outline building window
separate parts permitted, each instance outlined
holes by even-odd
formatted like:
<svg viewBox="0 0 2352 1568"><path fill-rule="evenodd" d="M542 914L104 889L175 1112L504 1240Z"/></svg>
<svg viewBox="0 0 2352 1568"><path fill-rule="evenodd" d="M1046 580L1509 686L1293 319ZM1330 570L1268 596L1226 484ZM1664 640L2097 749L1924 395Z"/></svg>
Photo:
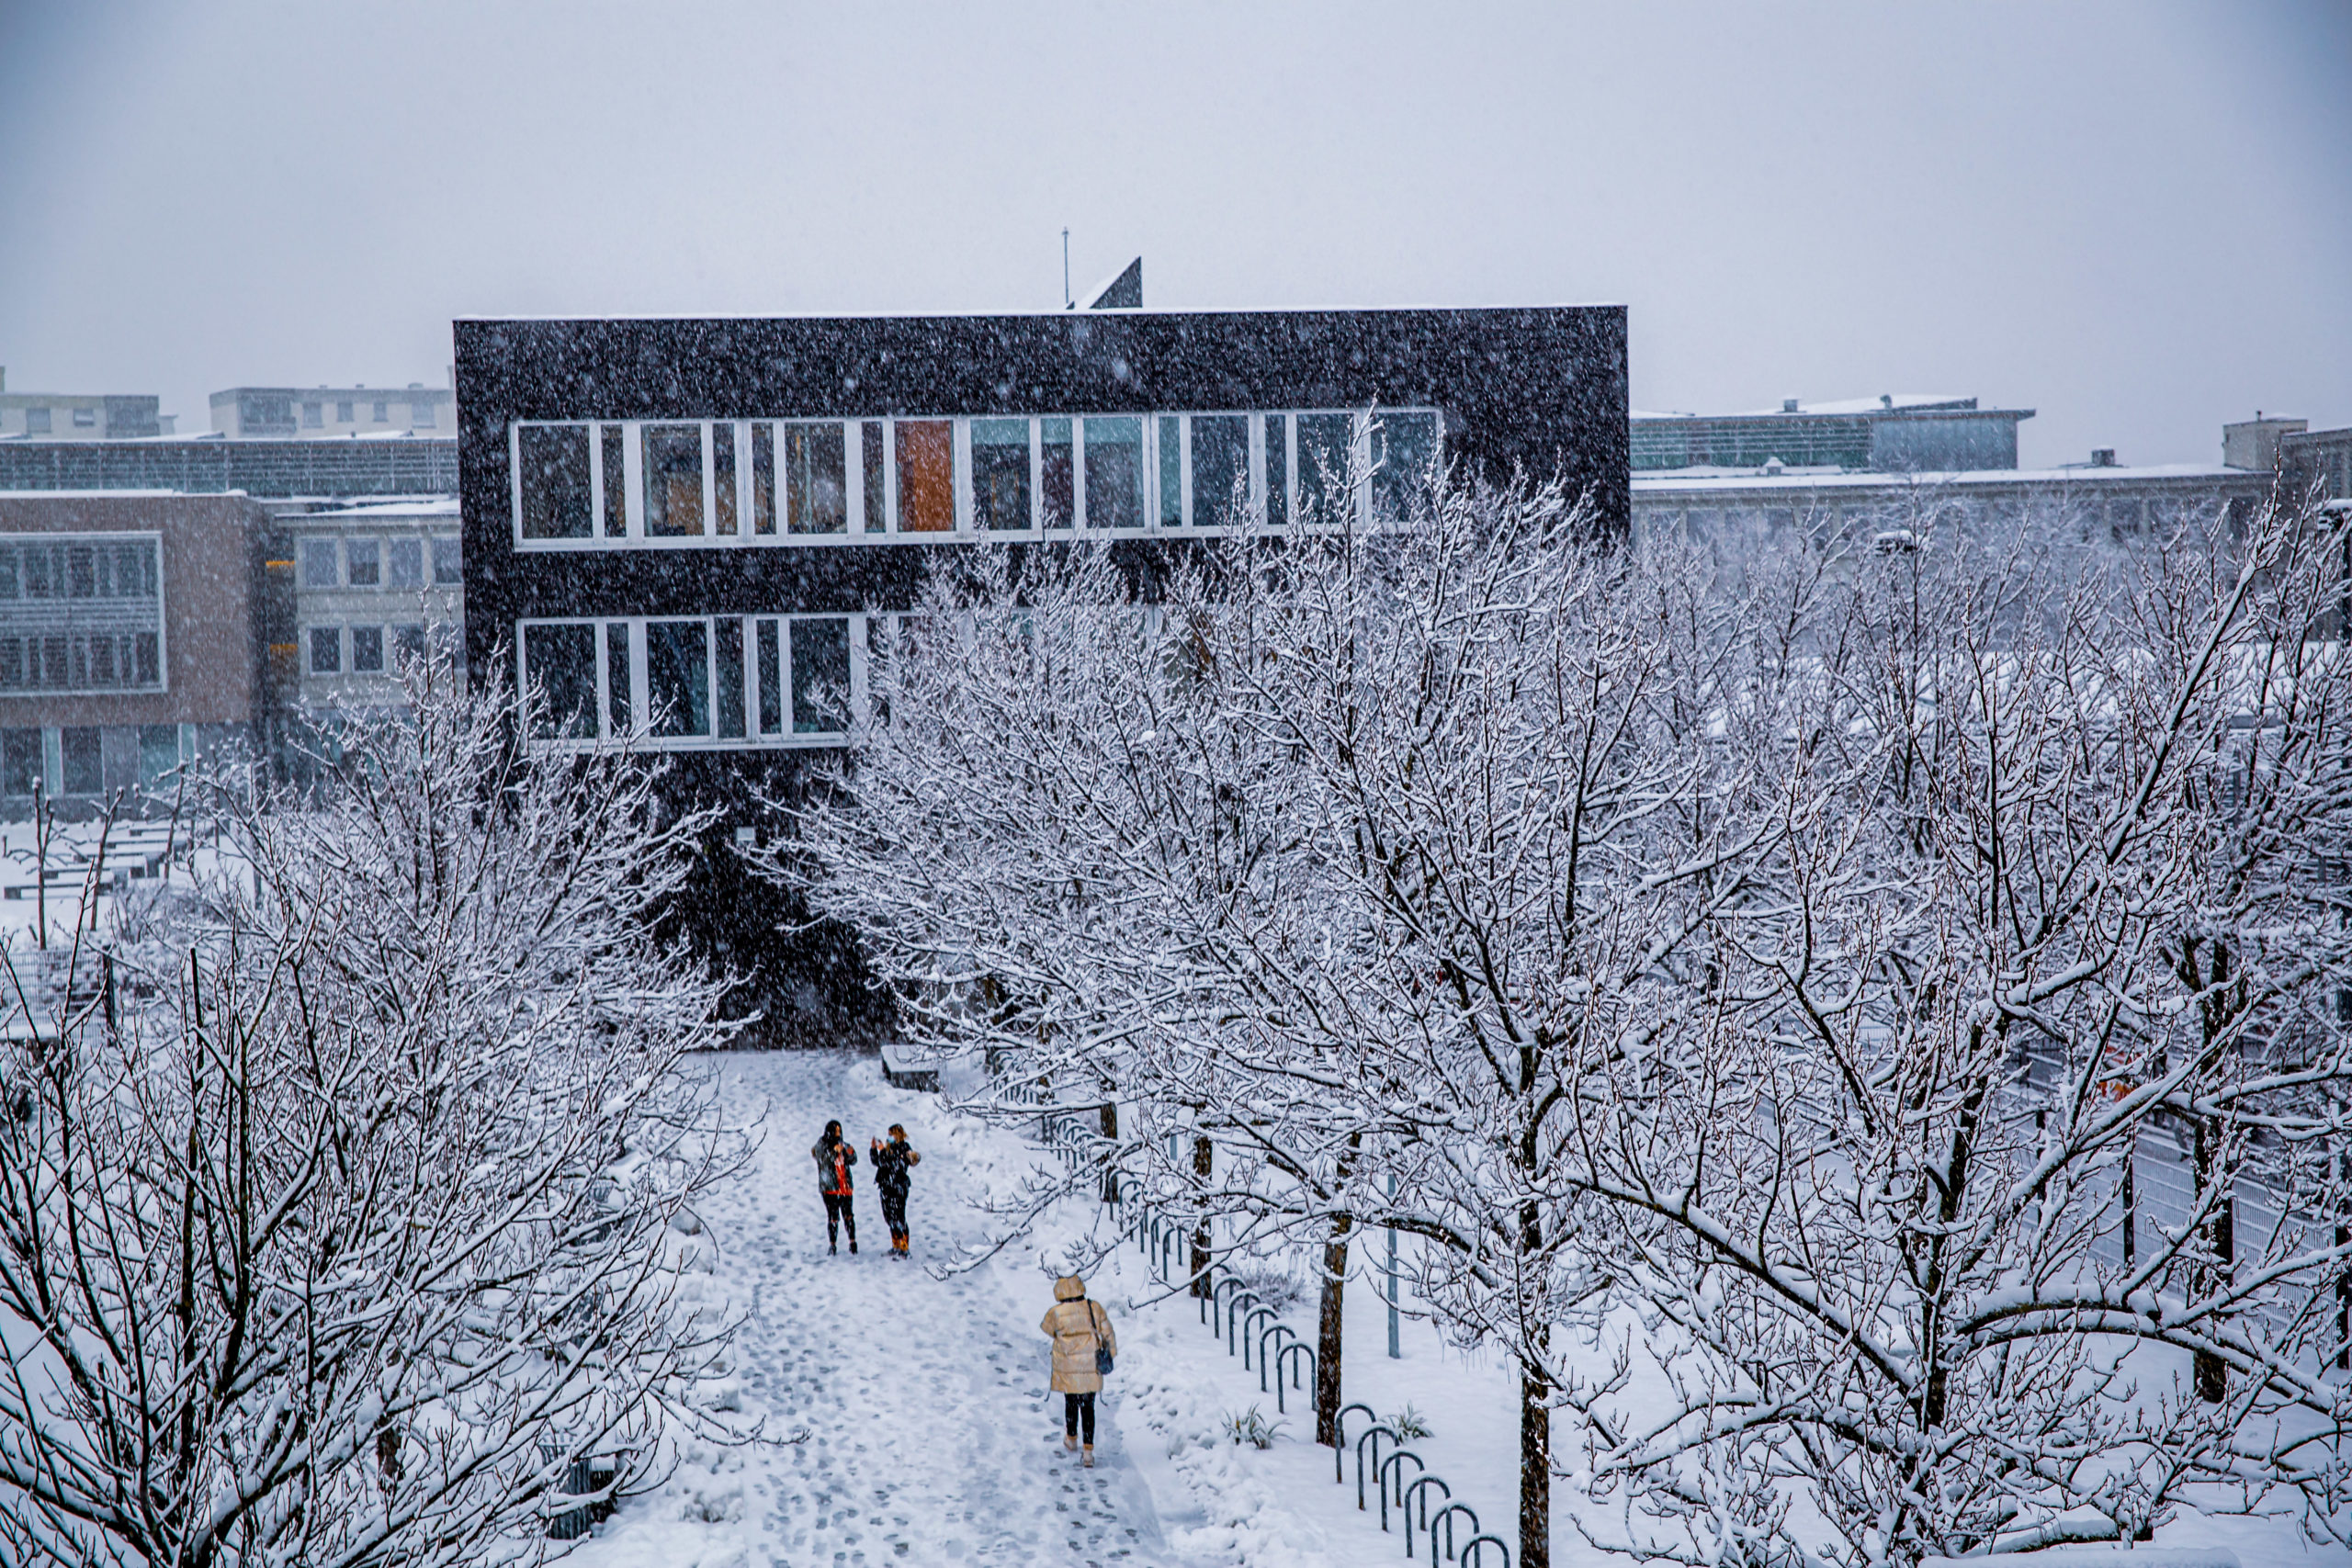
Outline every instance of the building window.
<svg viewBox="0 0 2352 1568"><path fill-rule="evenodd" d="M302 586L307 589L332 589L340 585L340 579L337 541L330 538L310 538L302 541L300 547Z"/></svg>
<svg viewBox="0 0 2352 1568"><path fill-rule="evenodd" d="M1249 514L1249 419L1246 415L1195 415L1191 417L1192 520L1198 526L1236 526L1244 524Z"/></svg>
<svg viewBox="0 0 2352 1568"><path fill-rule="evenodd" d="M1142 420L1131 417L1090 417L1083 421L1085 482L1085 525L1091 529L1140 529L1145 524Z"/></svg>
<svg viewBox="0 0 2352 1568"><path fill-rule="evenodd" d="M435 586L462 585L463 579L461 539L453 536L436 536L432 540L432 555L434 580Z"/></svg>
<svg viewBox="0 0 2352 1568"><path fill-rule="evenodd" d="M301 423L304 428L319 428L322 426L322 403L316 401L307 401L301 404Z"/></svg>
<svg viewBox="0 0 2352 1568"><path fill-rule="evenodd" d="M416 538L400 538L386 541L386 586L398 590L420 589L424 583L424 541Z"/></svg>
<svg viewBox="0 0 2352 1568"><path fill-rule="evenodd" d="M794 619L790 625L793 728L795 734L836 733L846 730L849 687L849 625L845 616Z"/></svg>
<svg viewBox="0 0 2352 1568"><path fill-rule="evenodd" d="M1175 416L1160 416L1158 421L1159 435L1159 522L1162 527L1181 527L1184 519L1183 496L1182 420Z"/></svg>
<svg viewBox="0 0 2352 1568"><path fill-rule="evenodd" d="M434 401L418 399L412 403L412 421L413 427L421 429L434 429L436 423L435 408Z"/></svg>
<svg viewBox="0 0 2352 1568"><path fill-rule="evenodd" d="M646 425L643 430L643 462L645 477L645 526L648 536L662 537L703 536L703 438L700 425Z"/></svg>
<svg viewBox="0 0 2352 1568"><path fill-rule="evenodd" d="M25 410L26 431L28 434L52 434L51 411L46 407L29 407Z"/></svg>
<svg viewBox="0 0 2352 1568"><path fill-rule="evenodd" d="M1383 412L1370 421L1372 486L1374 499L1383 517L1400 518L1408 515L1425 492L1439 452L1437 420L1430 412Z"/></svg>
<svg viewBox="0 0 2352 1568"><path fill-rule="evenodd" d="M1031 473L1031 422L1027 419L974 419L970 424L974 525L979 531L1026 531L1033 526Z"/></svg>
<svg viewBox="0 0 2352 1568"><path fill-rule="evenodd" d="M346 424L355 423L355 405L353 401L344 400L336 403L336 419L338 423Z"/></svg>
<svg viewBox="0 0 2352 1568"><path fill-rule="evenodd" d="M734 536L738 530L738 501L734 425L722 423L711 428L713 457L712 504L714 533L720 536Z"/></svg>
<svg viewBox="0 0 2352 1568"><path fill-rule="evenodd" d="M901 532L952 532L956 526L953 423L946 420L898 422L895 426L898 480L899 527Z"/></svg>
<svg viewBox="0 0 2352 1568"><path fill-rule="evenodd" d="M581 425L522 426L517 434L522 535L526 539L584 539L590 536L592 515L588 431Z"/></svg>
<svg viewBox="0 0 2352 1568"><path fill-rule="evenodd" d="M1343 505L1352 447L1352 417L1342 413L1303 413L1296 415L1298 515L1300 522L1328 525L1338 523L1350 508Z"/></svg>
<svg viewBox="0 0 2352 1568"><path fill-rule="evenodd" d="M622 538L627 533L626 439L623 426L606 423L600 431L600 460L604 532L607 538Z"/></svg>
<svg viewBox="0 0 2352 1568"><path fill-rule="evenodd" d="M101 732L95 727L68 727L61 729L61 793L70 795L96 795L103 790Z"/></svg>
<svg viewBox="0 0 2352 1568"><path fill-rule="evenodd" d="M340 673L342 668L341 654L341 628L334 626L312 626L309 632L310 671L314 675L329 675Z"/></svg>
<svg viewBox="0 0 2352 1568"><path fill-rule="evenodd" d="M859 421L861 462L863 528L868 535L887 532L885 457L883 424L879 420Z"/></svg>
<svg viewBox="0 0 2352 1568"><path fill-rule="evenodd" d="M96 410L85 407L73 409L72 413L72 423L75 429L91 429L96 427L97 421Z"/></svg>
<svg viewBox="0 0 2352 1568"><path fill-rule="evenodd" d="M538 739L593 739L595 733L595 690L594 626L587 623L573 623L526 626L524 640L526 690L531 707L531 733Z"/></svg>
<svg viewBox="0 0 2352 1568"><path fill-rule="evenodd" d="M741 739L745 734L745 668L743 655L743 624L739 617L720 617L713 623L715 663L714 705L716 735L720 739Z"/></svg>
<svg viewBox="0 0 2352 1568"><path fill-rule="evenodd" d="M632 727L631 638L629 626L624 622L612 622L604 626L606 653L608 732L616 736L627 734Z"/></svg>
<svg viewBox="0 0 2352 1568"><path fill-rule="evenodd" d="M1288 522L1288 502L1290 493L1288 422L1287 415L1271 412L1263 417L1263 468L1266 522L1272 526L1283 526Z"/></svg>
<svg viewBox="0 0 2352 1568"><path fill-rule="evenodd" d="M379 587L381 582L381 561L379 542L373 539L351 539L345 542L348 584L354 587Z"/></svg>
<svg viewBox="0 0 2352 1568"><path fill-rule="evenodd" d="M0 536L0 692L117 692L163 690L163 621L158 539L149 535Z"/></svg>
<svg viewBox="0 0 2352 1568"><path fill-rule="evenodd" d="M384 400L375 400L372 405L372 422L379 423L390 423L389 403Z"/></svg>
<svg viewBox="0 0 2352 1568"><path fill-rule="evenodd" d="M701 620L685 621L652 621L646 624L647 698L650 734L664 738L700 737L710 734L708 626Z"/></svg>
<svg viewBox="0 0 2352 1568"><path fill-rule="evenodd" d="M803 535L840 535L848 531L848 489L844 426L837 421L814 423L792 423L779 426L784 464L783 485L787 532Z"/></svg>
<svg viewBox="0 0 2352 1568"><path fill-rule="evenodd" d="M385 669L383 627L375 626L351 627L351 669L356 673L381 673Z"/></svg>
<svg viewBox="0 0 2352 1568"><path fill-rule="evenodd" d="M392 647L395 659L401 664L421 660L425 657L425 629L421 624L395 626L392 629Z"/></svg>
<svg viewBox="0 0 2352 1568"><path fill-rule="evenodd" d="M25 796L32 795L44 776L43 731L37 728L14 728L0 731L0 795Z"/></svg>
<svg viewBox="0 0 2352 1568"><path fill-rule="evenodd" d="M180 764L180 739L178 726L172 724L139 726L139 776L141 786L152 787Z"/></svg>

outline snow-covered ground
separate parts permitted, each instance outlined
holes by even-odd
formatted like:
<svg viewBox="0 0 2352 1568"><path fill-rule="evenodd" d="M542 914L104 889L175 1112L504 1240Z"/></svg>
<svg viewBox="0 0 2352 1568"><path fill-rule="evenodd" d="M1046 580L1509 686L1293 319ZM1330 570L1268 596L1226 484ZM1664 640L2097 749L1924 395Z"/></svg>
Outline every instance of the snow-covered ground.
<svg viewBox="0 0 2352 1568"><path fill-rule="evenodd" d="M1381 1534L1376 1510L1356 1511L1352 1450L1343 1484L1334 1484L1331 1450L1315 1446L1306 1393L1293 1393L1276 1441L1263 1450L1227 1440L1225 1420L1253 1406L1273 1420L1276 1402L1204 1326L1192 1300L1166 1297L1132 1246L1090 1280L1091 1292L1112 1307L1122 1350L1102 1401L1097 1470L1084 1472L1060 1444L1060 1397L1048 1393L1046 1342L1039 1332L1058 1247L1096 1218L1090 1205L972 1270L935 1279L925 1266L990 1235L978 1203L1047 1156L1037 1144L950 1114L937 1095L889 1089L874 1059L837 1052L717 1055L727 1105L766 1128L757 1157L702 1211L709 1267L703 1288L744 1316L732 1378L717 1398L764 1421L767 1440L738 1448L690 1444L665 1485L626 1503L570 1561L582 1568L796 1568L801 1565L1033 1563L1332 1568L1402 1559L1402 1534ZM1515 1545L1516 1417L1511 1380L1502 1367L1447 1348L1426 1323L1403 1322L1398 1359L1386 1357L1385 1306L1367 1281L1349 1289L1346 1395L1387 1415L1411 1404L1433 1430L1410 1445L1489 1530ZM808 1147L833 1116L859 1146L898 1121L922 1154L910 1206L916 1260L891 1258L867 1167L860 1164L860 1255L830 1256ZM2304 1548L2289 1522L2188 1518L2160 1531L2156 1548L2244 1564L2344 1564L2352 1555ZM1555 1491L1555 1562L1580 1567L1624 1562L1586 1549L1568 1520L1588 1501L1561 1483ZM2049 1567L2118 1559L2110 1551L2044 1555ZM1311 1336L1311 1303L1288 1320Z"/></svg>

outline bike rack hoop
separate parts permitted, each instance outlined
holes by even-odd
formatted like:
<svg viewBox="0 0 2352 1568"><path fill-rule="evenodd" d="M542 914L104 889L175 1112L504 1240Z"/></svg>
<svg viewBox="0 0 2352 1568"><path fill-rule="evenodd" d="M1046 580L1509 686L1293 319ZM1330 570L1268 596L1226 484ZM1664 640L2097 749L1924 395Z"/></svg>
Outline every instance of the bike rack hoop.
<svg viewBox="0 0 2352 1568"><path fill-rule="evenodd" d="M1343 1464L1347 1445L1344 1430L1345 1420L1350 1412L1362 1411L1376 1425L1378 1421L1377 1414L1370 1406L1360 1402L1351 1402L1340 1408L1335 1418L1335 1484L1344 1483Z"/></svg>
<svg viewBox="0 0 2352 1568"><path fill-rule="evenodd" d="M1442 1522L1445 1525L1446 1554L1451 1557L1455 1555L1453 1550L1454 1526L1452 1517L1457 1513L1467 1516L1474 1539L1477 1537L1480 1526L1476 1512L1466 1504L1452 1500L1449 1489L1449 1500L1433 1517L1424 1517L1424 1526L1428 1532L1430 1553L1431 1568L1438 1568L1437 1525Z"/></svg>
<svg viewBox="0 0 2352 1568"><path fill-rule="evenodd" d="M1259 1331L1257 1336L1258 1359L1261 1381L1261 1393L1268 1392L1267 1376L1270 1366L1267 1351L1268 1339L1274 1340L1277 1349L1282 1348L1281 1337L1286 1337L1294 1342L1298 1342L1296 1334L1286 1325L1277 1321Z"/></svg>
<svg viewBox="0 0 2352 1568"><path fill-rule="evenodd" d="M1499 1538L1491 1534L1479 1534L1464 1543L1457 1560L1459 1568L1476 1568L1476 1564L1483 1559L1483 1548L1491 1545L1500 1556L1502 1568L1510 1568L1510 1555L1509 1545Z"/></svg>
<svg viewBox="0 0 2352 1568"><path fill-rule="evenodd" d="M1241 1350L1243 1369L1250 1369L1250 1343L1252 1337L1258 1334L1258 1320L1262 1316L1278 1320L1279 1314L1273 1307L1263 1304L1253 1306L1244 1320Z"/></svg>
<svg viewBox="0 0 2352 1568"><path fill-rule="evenodd" d="M1400 1498L1405 1526L1406 1556L1412 1556L1413 1518L1412 1508L1417 1494L1419 1499L1423 1527L1430 1526L1429 1502L1424 1489L1434 1486L1451 1502L1451 1485L1435 1474L1425 1470L1411 1483L1404 1488ZM1449 1540L1453 1533L1453 1528L1449 1523L1448 1529ZM1445 1517L1442 1509L1439 1517ZM1434 1541L1434 1528L1430 1534Z"/></svg>
<svg viewBox="0 0 2352 1568"><path fill-rule="evenodd" d="M1383 1435L1401 1447L1402 1438L1392 1427L1376 1422L1360 1435L1356 1442L1356 1455L1358 1461L1358 1505L1360 1512L1365 1509L1364 1493L1365 1449L1366 1442L1373 1444L1372 1463L1376 1473L1381 1461L1377 1440Z"/></svg>
<svg viewBox="0 0 2352 1568"><path fill-rule="evenodd" d="M1297 1381L1297 1364L1291 1358L1302 1355L1306 1357L1309 1379L1318 1381L1317 1371L1320 1363L1317 1350L1303 1340L1295 1339L1276 1352L1274 1391L1277 1398L1278 1414L1285 1413L1283 1402L1283 1376L1286 1371L1293 1379L1291 1387L1303 1388Z"/></svg>
<svg viewBox="0 0 2352 1568"><path fill-rule="evenodd" d="M1381 1513L1383 1532L1388 1529L1387 1517L1392 1487L1398 1495L1400 1506L1405 1483L1401 1469L1401 1462L1409 1459L1417 1467L1418 1472L1426 1473L1426 1463L1412 1450L1399 1447L1383 1461L1376 1475L1382 1505ZM1392 1481L1391 1471L1396 1472Z"/></svg>

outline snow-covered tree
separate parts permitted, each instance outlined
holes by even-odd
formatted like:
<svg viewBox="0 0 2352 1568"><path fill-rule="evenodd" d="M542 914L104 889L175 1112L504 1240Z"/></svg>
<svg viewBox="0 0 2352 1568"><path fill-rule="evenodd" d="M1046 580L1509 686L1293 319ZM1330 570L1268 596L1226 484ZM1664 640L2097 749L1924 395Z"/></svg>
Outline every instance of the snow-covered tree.
<svg viewBox="0 0 2352 1568"><path fill-rule="evenodd" d="M220 832L220 871L183 896L167 936L114 953L118 988L0 1044L0 1546L12 1561L194 1565L453 1563L534 1557L546 1550L544 1515L575 1456L617 1455L616 1491L641 1480L666 1417L693 1418L686 1396L724 1348L725 1327L682 1299L669 1223L729 1159L707 1096L679 1058L714 1035L712 980L652 946L644 917L679 881L698 819L662 819L648 768L617 750L571 759L524 753L511 743L512 693L456 691L446 661L408 668L408 713L345 716L310 788L273 789L254 772L212 770L191 789Z"/></svg>

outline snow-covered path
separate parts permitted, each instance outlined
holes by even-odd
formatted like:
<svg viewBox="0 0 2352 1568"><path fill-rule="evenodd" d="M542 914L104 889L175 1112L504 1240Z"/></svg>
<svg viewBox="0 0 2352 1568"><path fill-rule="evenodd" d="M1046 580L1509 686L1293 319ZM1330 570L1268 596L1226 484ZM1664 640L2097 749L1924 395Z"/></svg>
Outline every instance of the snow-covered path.
<svg viewBox="0 0 2352 1568"><path fill-rule="evenodd" d="M1114 1397L1103 1400L1096 1470L1085 1471L1060 1446L1061 1397L1048 1393L1046 1342L1036 1329L1051 1292L996 1263L940 1281L921 1265L980 1235L971 1201L998 1134L944 1113L936 1096L894 1090L881 1082L876 1062L834 1053L732 1055L717 1060L729 1113L749 1118L764 1102L766 1136L752 1164L705 1205L715 1290L748 1315L737 1344L736 1378L744 1412L763 1415L771 1437L809 1429L803 1444L693 1450L665 1489L629 1503L570 1560L584 1568L732 1568L755 1564L1174 1562L1146 1484L1129 1461ZM859 1255L830 1256L808 1146L833 1116L858 1148ZM865 1158L867 1139L901 1122L923 1156L909 1211L916 1260L893 1259Z"/></svg>

